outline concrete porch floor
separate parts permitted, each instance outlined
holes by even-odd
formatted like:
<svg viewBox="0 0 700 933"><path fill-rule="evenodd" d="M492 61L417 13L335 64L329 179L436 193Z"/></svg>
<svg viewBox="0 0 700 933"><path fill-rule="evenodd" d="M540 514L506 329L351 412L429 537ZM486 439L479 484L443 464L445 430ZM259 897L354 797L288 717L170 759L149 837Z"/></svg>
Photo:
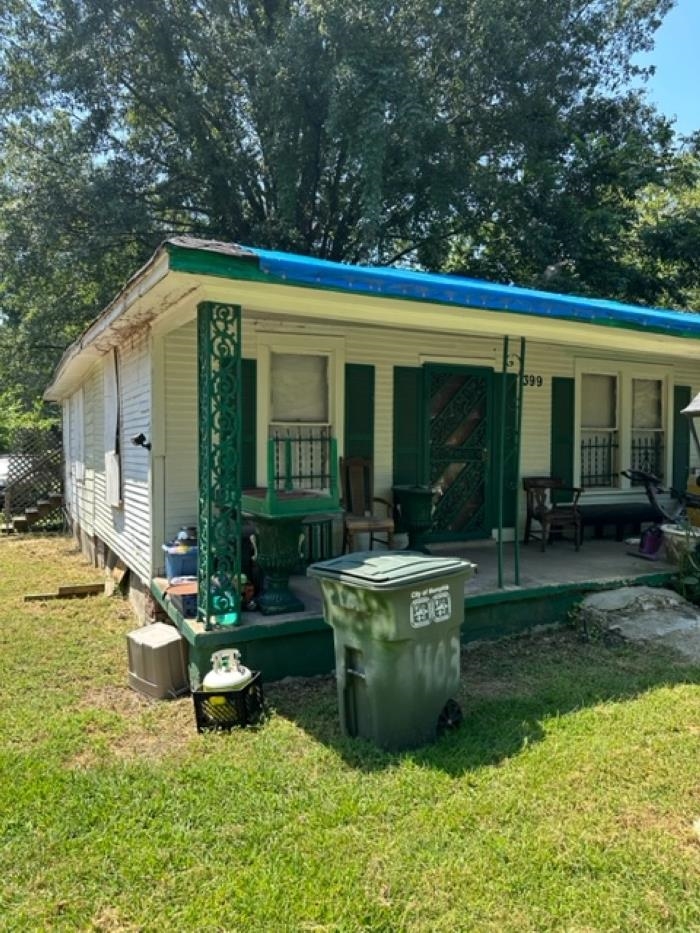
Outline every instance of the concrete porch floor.
<svg viewBox="0 0 700 933"><path fill-rule="evenodd" d="M675 566L663 560L652 561L630 554L635 548L613 540L591 539L585 541L577 553L569 541L557 541L548 546L543 554L537 541L519 547L520 573L519 587L514 584L514 546L511 542L503 546L503 589L509 591L536 589L544 587L592 582L603 583L627 580L646 575L675 572ZM500 592L498 585L498 560L496 541L478 541L467 543L434 545L431 553L455 555L478 564L477 574L465 587L465 596Z"/></svg>
<svg viewBox="0 0 700 933"><path fill-rule="evenodd" d="M508 543L503 546L503 588L498 587L498 561L497 542L490 540L461 543L444 543L431 546L430 551L435 555L459 557L477 564L477 574L465 584L465 598L494 594L494 598L501 594L514 595L532 590L589 583L605 586L624 583L652 575L673 574L676 568L665 560L651 561L627 553L635 548L613 540L585 540L578 553L569 541L558 541L548 546L544 554L536 541L520 548L520 583L517 587L514 582L514 544ZM257 613L245 613L244 621L273 625L277 622L323 615L319 581L306 577L296 576L291 578L291 588L305 605L305 612L288 615L265 617Z"/></svg>
<svg viewBox="0 0 700 933"><path fill-rule="evenodd" d="M569 541L555 541L542 553L536 541L520 548L520 585L514 584L514 544L506 543L503 547L503 588L498 587L498 558L497 543L492 540L431 545L431 554L459 557L477 564L477 573L465 584L465 598L491 596L497 601L499 594L506 598L544 589L588 584L600 589L633 581L648 582L650 576L671 575L676 571L674 565L663 560L650 561L629 553L635 549L618 541L590 539L585 541L577 553ZM242 617L242 627L249 626L272 628L289 621L323 618L323 608L319 581L300 575L291 578L290 587L304 604L305 611L269 616L256 612L245 612ZM167 580L156 580L160 593L167 591ZM193 619L190 624L198 631L205 629Z"/></svg>
<svg viewBox="0 0 700 933"><path fill-rule="evenodd" d="M478 565L478 573L465 584L465 621L462 627L462 641L467 641L513 634L534 626L565 621L569 612L588 592L634 585L668 585L677 568L664 561L649 561L628 553L631 548L614 540L585 540L578 553L568 541L556 541L542 553L536 543L520 549L520 586L513 584L513 543L505 544L503 549L504 587L499 589L497 574L498 559L496 541L487 541L433 546L433 554L460 556ZM239 625L207 632L199 620L181 615L167 594L168 580L154 578L151 588L153 595L188 642L188 668L191 685L195 688L209 669L212 651L225 647L239 647L247 665L264 673L266 681L289 676L306 676L329 672L334 666L333 637L324 620L319 580L306 576L294 576L290 582L292 590L305 605L304 612L266 616L256 612L243 612Z"/></svg>

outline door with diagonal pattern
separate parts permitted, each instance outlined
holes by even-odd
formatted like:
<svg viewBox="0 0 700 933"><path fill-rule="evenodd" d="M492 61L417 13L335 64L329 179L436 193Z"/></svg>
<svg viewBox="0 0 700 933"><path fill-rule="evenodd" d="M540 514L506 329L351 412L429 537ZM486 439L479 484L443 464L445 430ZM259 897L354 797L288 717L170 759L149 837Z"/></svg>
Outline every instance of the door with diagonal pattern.
<svg viewBox="0 0 700 933"><path fill-rule="evenodd" d="M434 541L487 537L491 535L492 519L490 512L489 461L490 428L489 419L492 390L492 371L488 369L452 366L425 365L424 372L426 419L427 476L432 487L440 491L433 514L433 528L429 538Z"/></svg>

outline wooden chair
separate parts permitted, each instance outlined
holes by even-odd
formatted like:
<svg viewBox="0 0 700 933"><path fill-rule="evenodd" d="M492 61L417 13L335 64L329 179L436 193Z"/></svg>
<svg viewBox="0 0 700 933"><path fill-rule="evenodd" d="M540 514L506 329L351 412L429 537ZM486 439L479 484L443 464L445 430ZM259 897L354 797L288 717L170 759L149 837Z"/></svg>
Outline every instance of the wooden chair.
<svg viewBox="0 0 700 933"><path fill-rule="evenodd" d="M390 548L393 540L394 526L391 503L384 499L373 496L373 464L371 460L354 457L340 459L340 475L343 506L345 510L344 522L343 553L354 550L355 535L368 532L370 549L372 549L377 534L386 535L385 544ZM375 504L381 504L386 510L386 516L374 514Z"/></svg>
<svg viewBox="0 0 700 933"><path fill-rule="evenodd" d="M527 544L532 537L540 540L543 553L552 531L562 531L573 527L575 548L578 552L582 539L582 520L578 502L583 488L565 486L563 480L555 477L525 477L522 484L526 494L526 520L523 543ZM558 498L561 492L571 496L571 502L561 504L554 501L555 492ZM533 521L539 523L539 528L533 531Z"/></svg>

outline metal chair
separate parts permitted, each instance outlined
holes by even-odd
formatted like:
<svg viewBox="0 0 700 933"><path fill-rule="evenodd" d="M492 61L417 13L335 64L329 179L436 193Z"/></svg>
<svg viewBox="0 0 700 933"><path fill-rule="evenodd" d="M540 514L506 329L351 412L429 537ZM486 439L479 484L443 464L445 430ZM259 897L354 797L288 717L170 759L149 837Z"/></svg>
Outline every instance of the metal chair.
<svg viewBox="0 0 700 933"><path fill-rule="evenodd" d="M575 549L579 550L582 539L582 519L578 504L583 489L579 487L567 487L562 479L554 477L525 477L522 484L526 494L526 519L523 544L527 544L531 537L540 540L543 553L553 531L563 531L569 528L573 528ZM571 496L571 502L559 503L553 500L563 492ZM533 530L533 522L537 522L540 527Z"/></svg>
<svg viewBox="0 0 700 933"><path fill-rule="evenodd" d="M340 459L340 473L342 497L342 503L345 510L344 520L343 553L354 550L355 535L368 532L370 549L373 549L375 539L381 541L377 534L386 535L384 542L389 549L392 544L394 529L394 521L392 517L392 504L385 499L373 496L373 462L368 459L352 457ZM386 516L374 514L374 504L381 504L386 510Z"/></svg>

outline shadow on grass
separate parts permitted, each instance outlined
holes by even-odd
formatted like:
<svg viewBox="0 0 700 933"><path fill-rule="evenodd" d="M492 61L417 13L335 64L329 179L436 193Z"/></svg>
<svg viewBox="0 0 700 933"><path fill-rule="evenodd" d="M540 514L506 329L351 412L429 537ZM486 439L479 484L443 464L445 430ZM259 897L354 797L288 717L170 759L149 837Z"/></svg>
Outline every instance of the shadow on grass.
<svg viewBox="0 0 700 933"><path fill-rule="evenodd" d="M563 629L551 633L516 637L468 648L462 654L462 680L458 699L464 718L460 727L446 733L432 745L399 753L385 752L366 740L349 738L341 734L335 680L332 676L268 685L265 695L275 714L289 719L318 740L336 751L349 766L369 772L384 769L407 757L424 767L430 767L455 775L503 761L544 738L543 721L607 702L631 700L654 688L689 683L700 684L700 667L661 647L624 644L616 647L581 641L573 630Z"/></svg>

